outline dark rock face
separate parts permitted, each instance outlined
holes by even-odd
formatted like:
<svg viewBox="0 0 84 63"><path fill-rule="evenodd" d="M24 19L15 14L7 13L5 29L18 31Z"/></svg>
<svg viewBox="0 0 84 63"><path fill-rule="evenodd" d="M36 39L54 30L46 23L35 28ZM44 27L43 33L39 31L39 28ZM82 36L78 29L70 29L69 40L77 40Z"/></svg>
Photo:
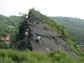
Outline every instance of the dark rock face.
<svg viewBox="0 0 84 63"><path fill-rule="evenodd" d="M31 50L32 52L32 47L30 41L31 40L24 39L19 41L18 41L17 45L17 49L21 50L25 50L27 48Z"/></svg>
<svg viewBox="0 0 84 63"><path fill-rule="evenodd" d="M21 26L19 31L19 35L18 40L16 45L16 49L23 50L28 48L29 49L32 51L44 52L48 52L52 50L62 50L67 52L73 56L77 57L75 56L77 56L69 46L67 43L67 42L66 38L62 37L61 35L56 32L55 32L50 29L51 30L46 30L44 29L45 25L49 26L45 23L41 22L41 20L35 17L29 17L28 20L25 21ZM27 36L26 37L25 33L27 30L27 29L31 28L29 26L31 25L34 29L35 27L35 37L30 37L29 35ZM36 40L39 35L41 37L40 42L37 42Z"/></svg>
<svg viewBox="0 0 84 63"><path fill-rule="evenodd" d="M32 26L27 22L29 21L25 21L21 26L19 30L19 36L17 40L16 47L16 49L23 50L27 49L27 48L31 50L32 50L32 47L30 42L31 42L28 34L27 36L25 33L26 31L28 33L27 29L31 28L28 26Z"/></svg>

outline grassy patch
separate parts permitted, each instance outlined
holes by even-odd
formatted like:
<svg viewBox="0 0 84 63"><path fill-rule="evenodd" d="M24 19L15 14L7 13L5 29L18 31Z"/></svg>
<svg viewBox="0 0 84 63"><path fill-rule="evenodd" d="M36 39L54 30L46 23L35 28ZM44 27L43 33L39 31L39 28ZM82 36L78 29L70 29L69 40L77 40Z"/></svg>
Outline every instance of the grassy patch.
<svg viewBox="0 0 84 63"><path fill-rule="evenodd" d="M37 52L32 51L32 52L28 50L22 51L18 51L10 50L0 49L0 63L79 63L79 62L83 63L83 59L81 58L82 59L73 58L70 56L65 52L61 51L62 52L58 51L52 51L47 54L43 53L39 52L41 53Z"/></svg>

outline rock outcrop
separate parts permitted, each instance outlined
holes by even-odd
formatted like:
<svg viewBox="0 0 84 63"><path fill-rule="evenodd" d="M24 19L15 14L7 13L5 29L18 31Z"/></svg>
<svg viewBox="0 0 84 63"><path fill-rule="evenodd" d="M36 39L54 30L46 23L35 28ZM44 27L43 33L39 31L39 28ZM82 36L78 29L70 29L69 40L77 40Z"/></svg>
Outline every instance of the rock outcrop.
<svg viewBox="0 0 84 63"><path fill-rule="evenodd" d="M31 9L29 13L28 17L25 22L21 25L19 32L19 35L18 40L16 45L16 49L23 50L28 48L29 49L32 51L44 52L48 52L52 50L62 50L67 52L73 56L77 57L76 56L78 55L74 53L72 49L71 49L67 43L67 39L65 38L57 32L53 31L52 28L48 27L50 26L42 20L40 18L41 18L39 14L39 17L37 16L38 14L36 15L32 13L35 12L37 13L37 11L36 11L32 9ZM34 28L35 28L34 32L35 30L35 36L31 39L28 35L28 38L25 34L25 33L27 30L28 29L29 31L29 26L30 26ZM40 42L36 42L37 35L38 36L40 36L41 37Z"/></svg>

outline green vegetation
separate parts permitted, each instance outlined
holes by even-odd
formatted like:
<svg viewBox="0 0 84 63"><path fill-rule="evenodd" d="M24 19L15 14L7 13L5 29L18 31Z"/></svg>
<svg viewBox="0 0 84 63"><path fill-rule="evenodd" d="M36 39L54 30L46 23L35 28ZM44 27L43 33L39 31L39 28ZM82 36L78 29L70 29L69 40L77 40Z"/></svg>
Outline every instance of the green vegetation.
<svg viewBox="0 0 84 63"><path fill-rule="evenodd" d="M11 41L10 39L11 43L12 43L16 42L16 38L18 34L20 24L23 22L23 18L19 16L12 16L8 17L1 15L0 16L0 37L3 36L5 37L9 34L11 38L10 37ZM5 42L5 40L0 40L0 48L5 48L4 44L5 45L6 45ZM5 43L2 43L3 42Z"/></svg>
<svg viewBox="0 0 84 63"><path fill-rule="evenodd" d="M0 42L0 48L3 49L7 49L8 47L6 43L4 42Z"/></svg>
<svg viewBox="0 0 84 63"><path fill-rule="evenodd" d="M36 52L32 52L28 50L22 51L18 51L10 50L0 49L0 63L80 63L81 60L81 63L83 63L84 62L83 59L79 59L79 61L77 58L73 58L66 53L64 52L56 51L52 51L47 54L45 53Z"/></svg>
<svg viewBox="0 0 84 63"><path fill-rule="evenodd" d="M67 17L50 17L51 19L60 24L64 25L64 27L65 27L67 31L70 35L71 36L75 37L77 41L77 44L84 44L83 41L84 43L84 37L83 39L84 35L84 20L82 19L75 18Z"/></svg>

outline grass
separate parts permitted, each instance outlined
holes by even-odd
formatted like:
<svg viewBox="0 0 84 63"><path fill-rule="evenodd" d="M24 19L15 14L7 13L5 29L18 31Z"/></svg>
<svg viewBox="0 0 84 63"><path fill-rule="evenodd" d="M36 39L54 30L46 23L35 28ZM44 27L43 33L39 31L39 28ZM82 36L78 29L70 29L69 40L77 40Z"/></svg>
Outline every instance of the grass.
<svg viewBox="0 0 84 63"><path fill-rule="evenodd" d="M18 51L12 50L0 49L0 63L77 63L81 62L82 63L84 62L83 59L81 59L73 58L66 53L67 52L61 51L52 51L47 54L45 53L31 51L27 50L23 51Z"/></svg>

